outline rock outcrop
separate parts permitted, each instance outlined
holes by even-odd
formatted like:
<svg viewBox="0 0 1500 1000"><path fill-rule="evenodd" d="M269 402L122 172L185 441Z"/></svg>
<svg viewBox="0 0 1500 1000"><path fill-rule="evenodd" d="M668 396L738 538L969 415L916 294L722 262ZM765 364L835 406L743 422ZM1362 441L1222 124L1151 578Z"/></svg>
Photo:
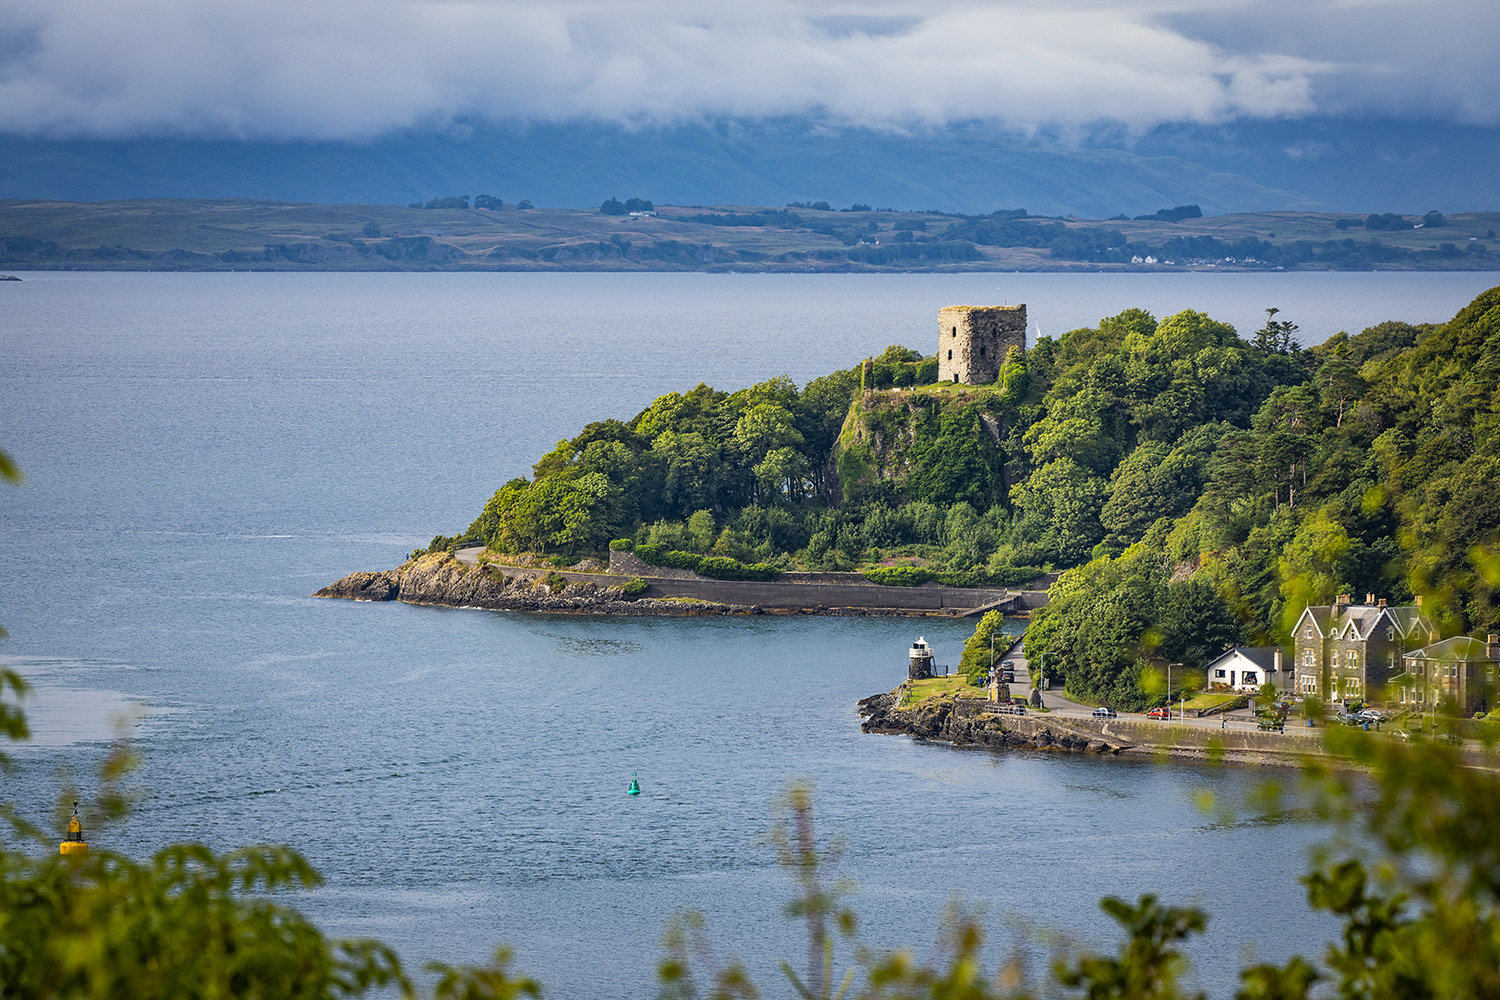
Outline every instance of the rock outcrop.
<svg viewBox="0 0 1500 1000"><path fill-rule="evenodd" d="M1025 716L1006 716L986 714L990 703L974 699L943 699L926 702L912 709L899 709L900 694L884 693L865 698L857 704L864 732L908 735L915 738L961 746L979 746L999 748L1023 748L1106 754L1118 753L1123 747L1100 738L1069 732L1064 728Z"/></svg>
<svg viewBox="0 0 1500 1000"><path fill-rule="evenodd" d="M446 553L433 553L416 558L391 571L353 573L316 592L313 596L373 601L399 600L405 603L504 610L639 615L760 614L760 608L684 600L628 599L621 588L574 581L555 587L547 582L547 573L540 570L503 571L496 567L463 563Z"/></svg>

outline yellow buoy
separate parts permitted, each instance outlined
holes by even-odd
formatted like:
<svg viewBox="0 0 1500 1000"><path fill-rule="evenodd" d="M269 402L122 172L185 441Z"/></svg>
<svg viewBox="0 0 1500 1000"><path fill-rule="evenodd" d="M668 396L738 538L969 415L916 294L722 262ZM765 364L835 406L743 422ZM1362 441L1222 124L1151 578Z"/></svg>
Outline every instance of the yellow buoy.
<svg viewBox="0 0 1500 1000"><path fill-rule="evenodd" d="M84 839L81 824L77 812L77 804L75 800L73 814L68 823L66 835L60 845L59 854L63 855L86 854L88 849L87 844Z"/></svg>

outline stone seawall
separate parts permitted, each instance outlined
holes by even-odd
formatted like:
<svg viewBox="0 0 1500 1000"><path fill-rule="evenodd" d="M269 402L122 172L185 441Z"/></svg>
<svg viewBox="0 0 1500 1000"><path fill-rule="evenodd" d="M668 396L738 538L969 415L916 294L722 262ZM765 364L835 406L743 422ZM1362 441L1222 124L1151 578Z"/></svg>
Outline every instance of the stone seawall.
<svg viewBox="0 0 1500 1000"><path fill-rule="evenodd" d="M873 584L857 573L789 572L772 581L730 581L704 578L688 570L649 566L631 552L610 551L610 576L624 580L636 575L648 583L648 598L689 597L703 600L756 605L769 610L799 610L816 611L846 608L875 610L903 613L959 613L1014 597L1017 611L1030 611L1047 603L1047 592L1024 592L1001 588L959 588L930 583L915 587L896 587Z"/></svg>
<svg viewBox="0 0 1500 1000"><path fill-rule="evenodd" d="M1204 728L1149 721L1063 717L1040 713L1022 715L992 714L992 705L978 699L935 700L913 709L901 710L898 693L886 693L865 698L858 706L864 732L903 735L961 746L1025 748L1131 756L1165 756L1295 766L1304 755L1324 753L1322 730L1290 727L1284 733Z"/></svg>

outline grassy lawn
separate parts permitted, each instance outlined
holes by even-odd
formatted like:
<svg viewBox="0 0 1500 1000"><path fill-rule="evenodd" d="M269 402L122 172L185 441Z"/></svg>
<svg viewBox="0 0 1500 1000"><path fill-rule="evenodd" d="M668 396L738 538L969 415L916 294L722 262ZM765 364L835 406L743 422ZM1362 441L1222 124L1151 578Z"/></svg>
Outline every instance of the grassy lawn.
<svg viewBox="0 0 1500 1000"><path fill-rule="evenodd" d="M900 708L910 708L929 701L960 696L971 698L983 698L987 696L985 688L969 686L966 676L958 674L949 676L910 681L902 701Z"/></svg>
<svg viewBox="0 0 1500 1000"><path fill-rule="evenodd" d="M1210 709L1234 701L1243 696L1235 693L1211 692L1200 692L1187 699L1185 706L1189 711ZM1174 701L1173 708L1177 707L1182 703Z"/></svg>

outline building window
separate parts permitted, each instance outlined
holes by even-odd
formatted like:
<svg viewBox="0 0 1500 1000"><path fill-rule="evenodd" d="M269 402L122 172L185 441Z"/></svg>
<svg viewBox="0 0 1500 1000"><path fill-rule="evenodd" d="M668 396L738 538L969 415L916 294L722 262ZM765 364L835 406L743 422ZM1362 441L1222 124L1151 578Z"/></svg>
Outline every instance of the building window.
<svg viewBox="0 0 1500 1000"><path fill-rule="evenodd" d="M951 336L955 338L956 338L957 331L956 326L952 328Z"/></svg>
<svg viewBox="0 0 1500 1000"><path fill-rule="evenodd" d="M982 358L986 356L986 347L981 344L979 352Z"/></svg>
<svg viewBox="0 0 1500 1000"><path fill-rule="evenodd" d="M1385 634L1386 641L1390 641L1394 639L1394 628L1388 627Z"/></svg>
<svg viewBox="0 0 1500 1000"><path fill-rule="evenodd" d="M1222 678L1226 677L1226 671L1223 669L1216 669L1215 676L1217 678Z"/></svg>
<svg viewBox="0 0 1500 1000"><path fill-rule="evenodd" d="M947 359L952 361L953 353L950 348L947 353Z"/></svg>
<svg viewBox="0 0 1500 1000"><path fill-rule="evenodd" d="M1254 671L1244 671L1242 674L1242 682L1248 684L1258 684L1258 673Z"/></svg>
<svg viewBox="0 0 1500 1000"><path fill-rule="evenodd" d="M1305 638L1309 640L1314 639L1314 628L1310 623L1305 630Z"/></svg>

